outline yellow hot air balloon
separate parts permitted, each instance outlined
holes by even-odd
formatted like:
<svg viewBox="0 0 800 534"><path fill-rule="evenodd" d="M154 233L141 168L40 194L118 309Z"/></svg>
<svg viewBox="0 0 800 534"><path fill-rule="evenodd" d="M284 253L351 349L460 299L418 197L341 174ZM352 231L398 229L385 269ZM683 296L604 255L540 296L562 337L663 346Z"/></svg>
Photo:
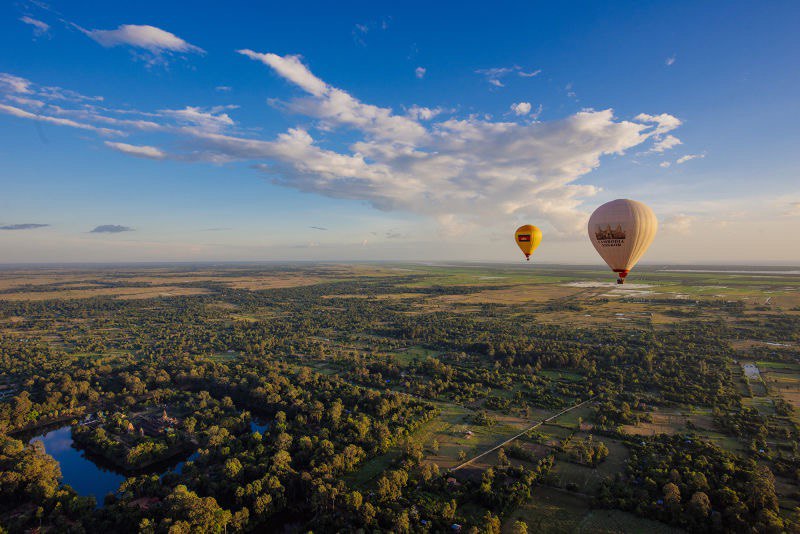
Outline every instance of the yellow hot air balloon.
<svg viewBox="0 0 800 534"><path fill-rule="evenodd" d="M654 239L658 226L658 221L653 211L643 203L627 199L617 199L598 207L591 216L588 225L588 233L593 245L611 269L619 275L617 283L622 284L629 271L633 268L646 251Z"/></svg>
<svg viewBox="0 0 800 534"><path fill-rule="evenodd" d="M529 261L531 255L541 242L542 238L542 232L538 227L531 225L523 225L516 230L515 235L515 241L525 255L527 260Z"/></svg>

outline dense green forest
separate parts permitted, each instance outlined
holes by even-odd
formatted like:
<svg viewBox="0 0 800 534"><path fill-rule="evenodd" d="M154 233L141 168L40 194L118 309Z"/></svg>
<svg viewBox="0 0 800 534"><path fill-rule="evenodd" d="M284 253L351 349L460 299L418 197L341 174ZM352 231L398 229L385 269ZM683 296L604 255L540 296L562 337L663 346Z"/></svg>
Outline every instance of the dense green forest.
<svg viewBox="0 0 800 534"><path fill-rule="evenodd" d="M451 270L335 275L309 267L266 268L234 272L237 277L289 274L320 277L314 283L267 289L237 288L226 281L233 274L221 268L210 280L181 282L185 287L203 287L205 294L128 299L113 297L4 300L0 297L0 525L8 531L229 532L287 531L488 532L526 531L526 520L506 520L544 490L571 493L594 509L612 509L693 532L780 532L798 529L800 458L795 400L779 383L745 379L740 363L744 342L781 340L781 346L747 346L747 357L800 374L800 315L777 308L757 309L743 302L704 298L689 302L659 294L648 299L612 300L599 291L514 303L474 301L486 287L496 291L514 287L504 282L450 283ZM64 480L58 463L33 436L68 425L76 448L124 473L124 483L98 498L79 494ZM99 281L110 289L139 284L118 273ZM517 438L464 468L460 463L521 432ZM180 470L152 467L192 453ZM60 286L28 284L14 291L58 291ZM580 474L589 473L595 482L581 483ZM577 404L580 410L554 417ZM621 322L623 312L637 320ZM90 272L85 283L97 287Z"/></svg>

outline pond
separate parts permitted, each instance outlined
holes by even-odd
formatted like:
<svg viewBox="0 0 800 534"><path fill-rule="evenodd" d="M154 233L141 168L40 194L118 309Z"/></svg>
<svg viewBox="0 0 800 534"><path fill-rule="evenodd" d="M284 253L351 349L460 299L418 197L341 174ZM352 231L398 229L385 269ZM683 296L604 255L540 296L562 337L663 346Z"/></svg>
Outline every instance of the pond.
<svg viewBox="0 0 800 534"><path fill-rule="evenodd" d="M102 507L105 495L116 492L120 484L125 481L128 475L123 471L105 464L102 459L89 455L84 451L77 449L74 445L70 424L33 437L29 442L38 441L42 442L47 453L59 462L62 475L62 482L72 487L80 496L95 496L98 507ZM174 458L167 462L153 466L148 472L158 473L162 476L170 472L181 473L186 462L195 460L199 454L195 452L187 457Z"/></svg>
<svg viewBox="0 0 800 534"><path fill-rule="evenodd" d="M263 434L270 429L271 423L256 417L251 420L250 425L250 432L258 432Z"/></svg>
<svg viewBox="0 0 800 534"><path fill-rule="evenodd" d="M84 452L74 448L70 425L53 430L49 431L30 440L30 442L41 441L47 453L52 456L59 462L62 474L62 482L70 486L79 494L83 496L93 495L101 507L106 494L116 492L120 484L125 480L126 476L111 469L101 467L86 457Z"/></svg>

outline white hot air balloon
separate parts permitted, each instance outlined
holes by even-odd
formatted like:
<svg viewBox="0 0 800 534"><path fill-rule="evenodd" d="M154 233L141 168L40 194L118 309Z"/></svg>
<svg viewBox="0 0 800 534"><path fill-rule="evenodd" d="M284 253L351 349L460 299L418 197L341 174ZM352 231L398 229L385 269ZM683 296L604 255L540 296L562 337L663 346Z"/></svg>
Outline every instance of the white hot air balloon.
<svg viewBox="0 0 800 534"><path fill-rule="evenodd" d="M600 255L612 270L618 274L618 283L622 284L629 271L633 268L646 251L654 239L658 226L658 221L652 209L640 202L627 199L617 199L602 205L593 212L588 223L588 232L592 243Z"/></svg>

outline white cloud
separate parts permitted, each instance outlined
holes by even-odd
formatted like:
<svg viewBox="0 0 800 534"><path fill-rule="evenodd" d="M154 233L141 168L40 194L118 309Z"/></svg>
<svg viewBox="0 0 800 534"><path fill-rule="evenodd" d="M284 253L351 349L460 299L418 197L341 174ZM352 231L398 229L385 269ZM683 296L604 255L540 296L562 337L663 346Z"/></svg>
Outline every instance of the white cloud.
<svg viewBox="0 0 800 534"><path fill-rule="evenodd" d="M36 92L40 97L55 100L60 100L74 102L102 102L105 98L98 96L86 96L71 90L67 90L57 87L39 87Z"/></svg>
<svg viewBox="0 0 800 534"><path fill-rule="evenodd" d="M203 49L189 43L172 33L150 25L129 25L120 25L116 30L87 30L76 25L78 29L93 40L105 47L126 46L145 50L149 54L145 59L150 64L164 63L164 55L178 53L190 53L205 54Z"/></svg>
<svg viewBox="0 0 800 534"><path fill-rule="evenodd" d="M166 154L161 150L155 147L143 145L138 146L125 143L113 142L106 141L105 145L117 151L137 157L152 159L162 159L166 157Z"/></svg>
<svg viewBox="0 0 800 534"><path fill-rule="evenodd" d="M40 20L35 19L29 16L24 16L19 19L23 23L33 26L33 31L35 36L41 36L45 34L49 31L50 26L46 23Z"/></svg>
<svg viewBox="0 0 800 534"><path fill-rule="evenodd" d="M701 159L705 157L705 154L688 154L679 158L676 163L681 164L682 164L694 159Z"/></svg>
<svg viewBox="0 0 800 534"><path fill-rule="evenodd" d="M13 102L19 105L26 106L35 109L39 109L45 106L46 104L40 100L36 99L23 97L12 94L4 94L3 97L8 101Z"/></svg>
<svg viewBox="0 0 800 534"><path fill-rule="evenodd" d="M97 96L88 96L69 90L58 87L50 86L40 86L24 78L7 73L0 72L0 95L6 96L14 94L18 96L25 95L42 99L53 100L59 100L75 102L99 102L103 101L103 97Z"/></svg>
<svg viewBox="0 0 800 534"><path fill-rule="evenodd" d="M440 108L408 107L401 116L389 108L368 104L316 77L297 57L241 51L245 55L266 65L307 94L278 105L283 109L303 115L297 126L269 140L261 139L253 129L231 133L235 126L223 108L192 107L148 113L131 110L116 110L84 102L74 103L78 108L57 110L62 116L51 119L81 123L101 131L97 124L110 124L133 136L156 130L161 135L182 136L178 151L168 154L149 143L106 143L109 148L139 157L215 162L248 161L276 184L336 198L366 201L380 210L399 210L428 215L444 228L459 225L511 224L524 215L548 222L559 233L582 233L587 216L581 204L599 190L595 185L574 183L599 166L604 156L621 154L677 127L681 122L670 115L640 115L634 120L617 119L611 110L587 110L549 122L496 121L482 114L434 120L442 112ZM332 133L346 128L348 145ZM43 120L29 112L25 118ZM49 101L46 110L56 109ZM116 117L123 113L133 119Z"/></svg>
<svg viewBox="0 0 800 534"><path fill-rule="evenodd" d="M71 117L88 123L97 122L114 126L118 128L132 129L147 132L164 131L168 131L176 129L166 124L159 123L152 120L134 119L122 119L102 114L103 112L118 113L128 113L121 110L111 110L84 104L80 109L70 109L61 107L51 103L46 104L41 103L50 113L64 117ZM157 113L140 114L150 118L156 118L162 116Z"/></svg>
<svg viewBox="0 0 800 534"><path fill-rule="evenodd" d="M424 77L426 73L427 69L423 67L417 67L415 70L415 76L420 79L424 78Z"/></svg>
<svg viewBox="0 0 800 534"><path fill-rule="evenodd" d="M682 124L681 120L669 114L652 115L641 113L633 119L642 122L655 124L655 128L652 132L657 139L663 134L673 130Z"/></svg>
<svg viewBox="0 0 800 534"><path fill-rule="evenodd" d="M26 79L6 73L0 73L0 92L7 93L7 92L16 93L21 93L26 94L31 93L31 82Z"/></svg>
<svg viewBox="0 0 800 534"><path fill-rule="evenodd" d="M237 52L251 59L259 61L272 68L281 76L315 96L320 96L329 91L327 84L312 74L310 70L300 61L300 56L296 55L281 56L270 53L259 53L246 49L239 50Z"/></svg>
<svg viewBox="0 0 800 534"><path fill-rule="evenodd" d="M668 161L663 161L658 165L662 168L669 168L671 165L672 164Z"/></svg>
<svg viewBox="0 0 800 534"><path fill-rule="evenodd" d="M391 139L396 142L412 143L426 134L424 127L407 117L394 115L390 109L362 103L344 91L330 86L312 74L297 56L278 56L274 54L261 54L246 50L239 52L255 60L260 61L271 67L280 75L312 95L312 97L295 99L284 105L286 109L304 115L320 119L324 127L329 129L339 126L349 126L365 131L377 138Z"/></svg>
<svg viewBox="0 0 800 534"><path fill-rule="evenodd" d="M219 86L215 87L215 90L219 92L228 92L232 91L232 87L228 86Z"/></svg>
<svg viewBox="0 0 800 534"><path fill-rule="evenodd" d="M658 153L662 153L667 150L671 149L683 143L676 137L672 135L667 135L662 137L657 138L650 151Z"/></svg>
<svg viewBox="0 0 800 534"><path fill-rule="evenodd" d="M94 125L82 123L68 119L32 113L28 111L12 106L0 104L0 113L3 113L20 118L29 119L41 122L62 126L66 126L81 129L94 131L104 135L122 135L123 132L116 130L94 126Z"/></svg>
<svg viewBox="0 0 800 534"><path fill-rule="evenodd" d="M527 102L518 102L520 103L515 103L511 105L511 109L515 114L519 116L526 115L531 112L531 104Z"/></svg>
<svg viewBox="0 0 800 534"><path fill-rule="evenodd" d="M238 106L231 106L217 107L207 110L197 107L187 106L186 108L178 110L160 110L159 113L164 116L176 119L179 123L192 125L199 128L204 131L213 132L220 132L234 125L234 122L227 113L221 112L226 109L236 108Z"/></svg>
<svg viewBox="0 0 800 534"><path fill-rule="evenodd" d="M510 74L515 73L519 76L527 78L534 77L541 73L541 69L536 70L529 72L524 71L520 66L516 65L510 67L499 67L475 70L475 73L482 75L486 78L487 82L497 87L505 87L504 83L500 79Z"/></svg>
<svg viewBox="0 0 800 534"><path fill-rule="evenodd" d="M305 130L292 130L274 142L263 142L220 136L205 136L205 148L248 159L268 158L277 161L264 169L276 183L333 197L366 200L379 209L397 209L432 215L441 223L498 219L518 213L542 216L563 232L580 232L586 216L579 210L582 199L595 193L596 187L570 183L599 166L601 155L619 153L644 141L646 125L614 119L611 110L579 113L560 121L527 125L512 123L493 123L476 119L444 121L435 125L429 138L420 147L405 147L388 142L366 141L353 144L353 154L343 154L320 148Z"/></svg>
<svg viewBox="0 0 800 534"><path fill-rule="evenodd" d="M416 105L412 105L412 106L408 108L406 114L413 119L418 120L430 120L444 111L441 107L433 108L421 107Z"/></svg>
<svg viewBox="0 0 800 534"><path fill-rule="evenodd" d="M665 60L665 64L668 66L672 66L675 62L676 61L676 57L673 53L673 55L669 57Z"/></svg>

